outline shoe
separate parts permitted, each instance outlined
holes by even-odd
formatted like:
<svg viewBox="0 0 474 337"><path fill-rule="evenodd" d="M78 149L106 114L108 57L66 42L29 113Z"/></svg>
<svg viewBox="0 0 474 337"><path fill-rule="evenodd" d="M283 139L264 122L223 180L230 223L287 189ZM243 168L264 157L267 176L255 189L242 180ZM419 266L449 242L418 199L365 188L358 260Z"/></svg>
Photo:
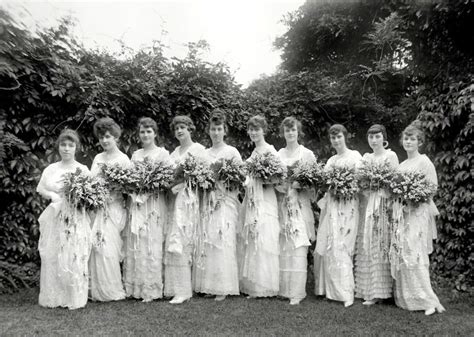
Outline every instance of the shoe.
<svg viewBox="0 0 474 337"><path fill-rule="evenodd" d="M249 295L245 298L250 299L254 299L257 297L255 296Z"/></svg>
<svg viewBox="0 0 474 337"><path fill-rule="evenodd" d="M354 300L349 300L351 301L345 301L344 303L344 307L347 307L345 308L352 306L354 302L352 301Z"/></svg>
<svg viewBox="0 0 474 337"><path fill-rule="evenodd" d="M442 313L446 311L446 309L440 304L438 304L440 305L435 308L438 313Z"/></svg>
<svg viewBox="0 0 474 337"><path fill-rule="evenodd" d="M361 304L366 305L368 306L373 305L377 303L377 300L367 300L365 301Z"/></svg>
<svg viewBox="0 0 474 337"><path fill-rule="evenodd" d="M425 315L428 316L433 314L437 311L436 310L435 308L432 308L425 310Z"/></svg>
<svg viewBox="0 0 474 337"><path fill-rule="evenodd" d="M173 299L168 302L171 304L181 304L185 302L190 300L190 297L176 296L174 297L173 298Z"/></svg>
<svg viewBox="0 0 474 337"><path fill-rule="evenodd" d="M222 301L226 299L226 296L224 295L219 295L221 296L216 296L215 299L215 301Z"/></svg>
<svg viewBox="0 0 474 337"><path fill-rule="evenodd" d="M290 299L290 305L299 305L301 301L301 299Z"/></svg>
<svg viewBox="0 0 474 337"><path fill-rule="evenodd" d="M152 299L143 299L142 302L145 303L151 302L154 300Z"/></svg>

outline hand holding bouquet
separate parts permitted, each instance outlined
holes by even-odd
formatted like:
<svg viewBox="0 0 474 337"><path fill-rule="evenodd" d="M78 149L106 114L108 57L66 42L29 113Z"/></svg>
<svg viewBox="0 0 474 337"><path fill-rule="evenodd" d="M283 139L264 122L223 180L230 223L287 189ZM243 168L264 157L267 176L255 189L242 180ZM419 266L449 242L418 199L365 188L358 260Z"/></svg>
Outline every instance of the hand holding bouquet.
<svg viewBox="0 0 474 337"><path fill-rule="evenodd" d="M221 159L211 164L211 169L214 173L215 181L222 181L226 189L231 190L237 190L241 188L245 180L244 167L242 163L238 161L234 158L230 159L221 158Z"/></svg>
<svg viewBox="0 0 474 337"><path fill-rule="evenodd" d="M356 172L355 173L355 168L342 166L336 166L327 171L326 176L327 180L326 181L329 193L338 201L348 201L354 199L359 191Z"/></svg>
<svg viewBox="0 0 474 337"><path fill-rule="evenodd" d="M423 173L414 171L407 172L398 172L392 179L390 185L390 192L394 198L400 200L405 204L410 204L416 207L421 203L426 202L435 194L437 187L436 185L429 181Z"/></svg>
<svg viewBox="0 0 474 337"><path fill-rule="evenodd" d="M104 180L100 178L94 178L82 172L80 168L79 168L73 173L66 173L64 176L64 183L62 191L68 203L72 206L78 209L83 209L90 211L96 210L105 206L108 195L108 191Z"/></svg>
<svg viewBox="0 0 474 337"><path fill-rule="evenodd" d="M395 174L395 170L391 167L387 161L380 163L366 161L362 161L362 165L358 171L358 177L359 189L364 190L377 191L383 189L388 189L390 185L392 178Z"/></svg>
<svg viewBox="0 0 474 337"><path fill-rule="evenodd" d="M248 159L245 165L247 174L251 176L258 179L262 180L264 184L276 184L280 183L286 179L287 171L286 167L277 156L269 152L262 154L258 154Z"/></svg>
<svg viewBox="0 0 474 337"><path fill-rule="evenodd" d="M324 171L324 166L313 159L312 161L298 161L293 165L289 167L288 172L288 180L292 183L296 183L300 186L298 188L307 189L314 187L320 188L325 185L326 179L326 175Z"/></svg>
<svg viewBox="0 0 474 337"><path fill-rule="evenodd" d="M191 188L196 189L198 188L203 190L207 190L214 189L215 185L215 180L213 172L208 162L203 159L193 155L189 153L183 162L178 165L175 172L174 176L174 180L176 183L180 183L184 181L187 186L188 184Z"/></svg>

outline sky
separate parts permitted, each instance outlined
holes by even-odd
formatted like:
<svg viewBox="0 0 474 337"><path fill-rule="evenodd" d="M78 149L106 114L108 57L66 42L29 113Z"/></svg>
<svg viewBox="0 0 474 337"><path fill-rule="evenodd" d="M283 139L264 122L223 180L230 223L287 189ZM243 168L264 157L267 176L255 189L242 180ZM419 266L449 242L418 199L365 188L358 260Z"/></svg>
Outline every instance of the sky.
<svg viewBox="0 0 474 337"><path fill-rule="evenodd" d="M186 43L204 39L210 44L210 51L203 57L212 62L224 62L229 65L237 82L245 86L263 74L272 74L280 63L280 51L274 49L273 40L285 32L286 26L280 21L286 13L293 11L303 4L305 0L183 0L127 1L21 1L4 1L2 6L29 27L48 26L56 25L58 18L70 15L76 19L75 35L88 47L97 47L115 51L120 49L120 40L133 49L152 45L153 40L160 40L166 47L165 56L185 57L187 50Z"/></svg>

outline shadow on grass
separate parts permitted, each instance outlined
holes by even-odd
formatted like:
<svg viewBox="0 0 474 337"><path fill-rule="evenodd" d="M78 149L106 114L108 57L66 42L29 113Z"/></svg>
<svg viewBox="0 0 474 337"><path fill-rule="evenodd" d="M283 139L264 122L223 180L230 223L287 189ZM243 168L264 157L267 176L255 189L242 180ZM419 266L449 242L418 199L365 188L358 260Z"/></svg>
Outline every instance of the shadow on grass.
<svg viewBox="0 0 474 337"><path fill-rule="evenodd" d="M274 298L268 299L247 299L241 296L228 298L221 303L209 298L197 297L182 305L174 306L163 300L146 303L134 300L104 303L90 302L86 308L72 311L65 309L46 309L37 305L38 289L30 289L17 294L0 296L0 335L105 335L177 335L236 335L352 335L453 335L469 336L473 333L474 298L468 295L452 296L448 291L440 292L440 299L447 309L446 313L426 317L423 312L410 312L399 309L389 302L368 307L364 306L358 300L351 308L344 308L342 304L309 294L307 298L298 306L290 306L287 300Z"/></svg>

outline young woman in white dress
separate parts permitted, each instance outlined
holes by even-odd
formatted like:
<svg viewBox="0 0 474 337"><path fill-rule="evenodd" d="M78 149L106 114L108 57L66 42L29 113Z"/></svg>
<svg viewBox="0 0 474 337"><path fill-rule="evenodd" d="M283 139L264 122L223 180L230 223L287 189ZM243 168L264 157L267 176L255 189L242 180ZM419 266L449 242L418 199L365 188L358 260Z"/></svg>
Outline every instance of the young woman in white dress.
<svg viewBox="0 0 474 337"><path fill-rule="evenodd" d="M445 310L431 287L429 271L429 255L433 250L433 241L437 235L435 218L439 213L433 201L429 201L416 206L408 205L403 209L403 228L397 228L393 230L392 243L396 246L399 253L392 261L392 275L395 280L394 298L397 305L405 310L424 310L426 315L430 315L437 311L441 313ZM429 181L437 185L437 176L435 168L430 159L424 154L420 154L419 149L425 142L424 132L416 125L410 125L402 132L402 144L408 158L399 165L399 172L417 171L423 173Z"/></svg>
<svg viewBox="0 0 474 337"><path fill-rule="evenodd" d="M297 182L290 185L286 184L280 187L285 187L280 191L284 193L280 199L280 205L281 217L280 215L281 228L285 228L286 224L290 224L292 231L298 233L291 237L283 231L280 234L280 288L279 295L290 299L290 305L296 305L306 297L307 261L308 245L315 239L314 218L311 206L311 191L307 189L301 189ZM280 129L286 141L286 146L278 151L279 155L284 164L289 167L298 162L308 162L315 161L315 157L312 151L298 143L299 138L303 136L302 125L295 117L286 117L281 124Z"/></svg>
<svg viewBox="0 0 474 337"><path fill-rule="evenodd" d="M355 269L355 297L364 299L363 305L371 305L382 299L392 298L393 283L390 268L389 258L390 240L389 214L391 209L388 191L381 189L377 191L367 191L361 196L360 205L360 212L359 232L356 244ZM399 163L397 155L392 151L386 148L388 146L386 129L383 125L373 124L367 132L368 143L374 152L364 154L363 161L370 163L386 163L393 169L397 168Z"/></svg>
<svg viewBox="0 0 474 337"><path fill-rule="evenodd" d="M126 295L148 302L163 297L162 265L163 259L164 227L168 220L166 196L162 191L154 195L131 195L131 201L129 219L125 233L125 258L123 268L123 277ZM158 129L156 122L148 117L144 117L139 120L139 136L143 147L132 154L132 161L143 161L147 158L152 161L170 163L170 156L167 150L156 145L156 140Z"/></svg>
<svg viewBox="0 0 474 337"><path fill-rule="evenodd" d="M358 197L348 201L338 201L327 192L325 196L319 203L321 212L317 237L317 241L314 253L315 295L325 295L329 299L344 302L345 307L351 306L354 301L353 257L358 226L359 206ZM338 166L352 168L358 167L362 158L358 151L348 149L346 145L347 129L338 123L329 128L329 134L331 145L338 153L329 159L325 166L325 171Z"/></svg>
<svg viewBox="0 0 474 337"><path fill-rule="evenodd" d="M227 295L239 295L239 285L236 246L236 229L239 219L240 203L238 199L238 190L230 190L225 187L222 181L216 181L217 190L205 194L202 207L203 220L201 224L202 245L197 253L193 267L193 275L194 291L201 293L216 295L215 301L223 301ZM208 132L212 142L212 147L206 149L206 154L211 162L222 160L235 160L238 164L242 162L240 154L236 148L227 144L223 141L227 131L225 116L223 111L217 110L211 114L208 127ZM214 207L217 201L218 206Z"/></svg>
<svg viewBox="0 0 474 337"><path fill-rule="evenodd" d="M192 297L192 265L194 245L194 235L196 227L200 219L199 199L199 195L189 188L183 183L178 183L172 190L175 195L169 206L170 211L169 224L166 235L165 244L165 280L164 295L167 297L173 297L170 303L175 304L180 304L188 300ZM200 144L192 141L191 135L196 129L191 119L186 116L175 116L171 124L171 128L180 144L171 154L171 159L175 166L184 161L188 154L204 158L205 156L205 148Z"/></svg>
<svg viewBox="0 0 474 337"><path fill-rule="evenodd" d="M261 180L248 177L247 193L244 203L243 227L239 230L239 268L240 290L250 298L257 297L266 297L277 296L279 292L279 238L280 230L277 200L274 186L270 184L264 185ZM267 130L267 123L264 117L258 115L249 119L247 126L248 134L255 146L251 157L269 152L277 156L278 154L274 147L266 142L264 137ZM253 190L253 201L248 197L250 188ZM250 227L255 227L257 234L249 230Z"/></svg>
<svg viewBox="0 0 474 337"><path fill-rule="evenodd" d="M99 210L94 218L92 227L93 247L91 257L89 262L90 274L90 290L92 299L98 301L113 301L120 300L125 298L125 293L122 282L120 263L123 258L121 233L125 226L127 213L122 193L118 191L110 193L105 210ZM127 168L130 165L130 161L127 155L120 151L118 147L118 142L121 134L121 130L114 120L108 117L105 117L98 120L94 125L94 133L104 151L96 155L92 164L91 171L93 175L99 175L101 171L101 164L117 164Z"/></svg>
<svg viewBox="0 0 474 337"><path fill-rule="evenodd" d="M65 236L66 222L62 214L65 204L64 197L61 192L64 174L74 172L79 168L85 173L89 172L88 168L75 160L75 153L79 150L80 144L79 137L75 131L67 129L60 133L57 144L61 160L46 167L42 175L36 191L51 202L38 219L40 226L40 235L38 247L41 259L40 287L39 304L45 307L67 307L71 310L86 306L88 295L88 269L87 265L91 249L89 221L83 219L75 223L75 230L70 232L69 236ZM67 259L66 256L75 256L75 259ZM78 216L89 216L86 214L78 214Z"/></svg>

